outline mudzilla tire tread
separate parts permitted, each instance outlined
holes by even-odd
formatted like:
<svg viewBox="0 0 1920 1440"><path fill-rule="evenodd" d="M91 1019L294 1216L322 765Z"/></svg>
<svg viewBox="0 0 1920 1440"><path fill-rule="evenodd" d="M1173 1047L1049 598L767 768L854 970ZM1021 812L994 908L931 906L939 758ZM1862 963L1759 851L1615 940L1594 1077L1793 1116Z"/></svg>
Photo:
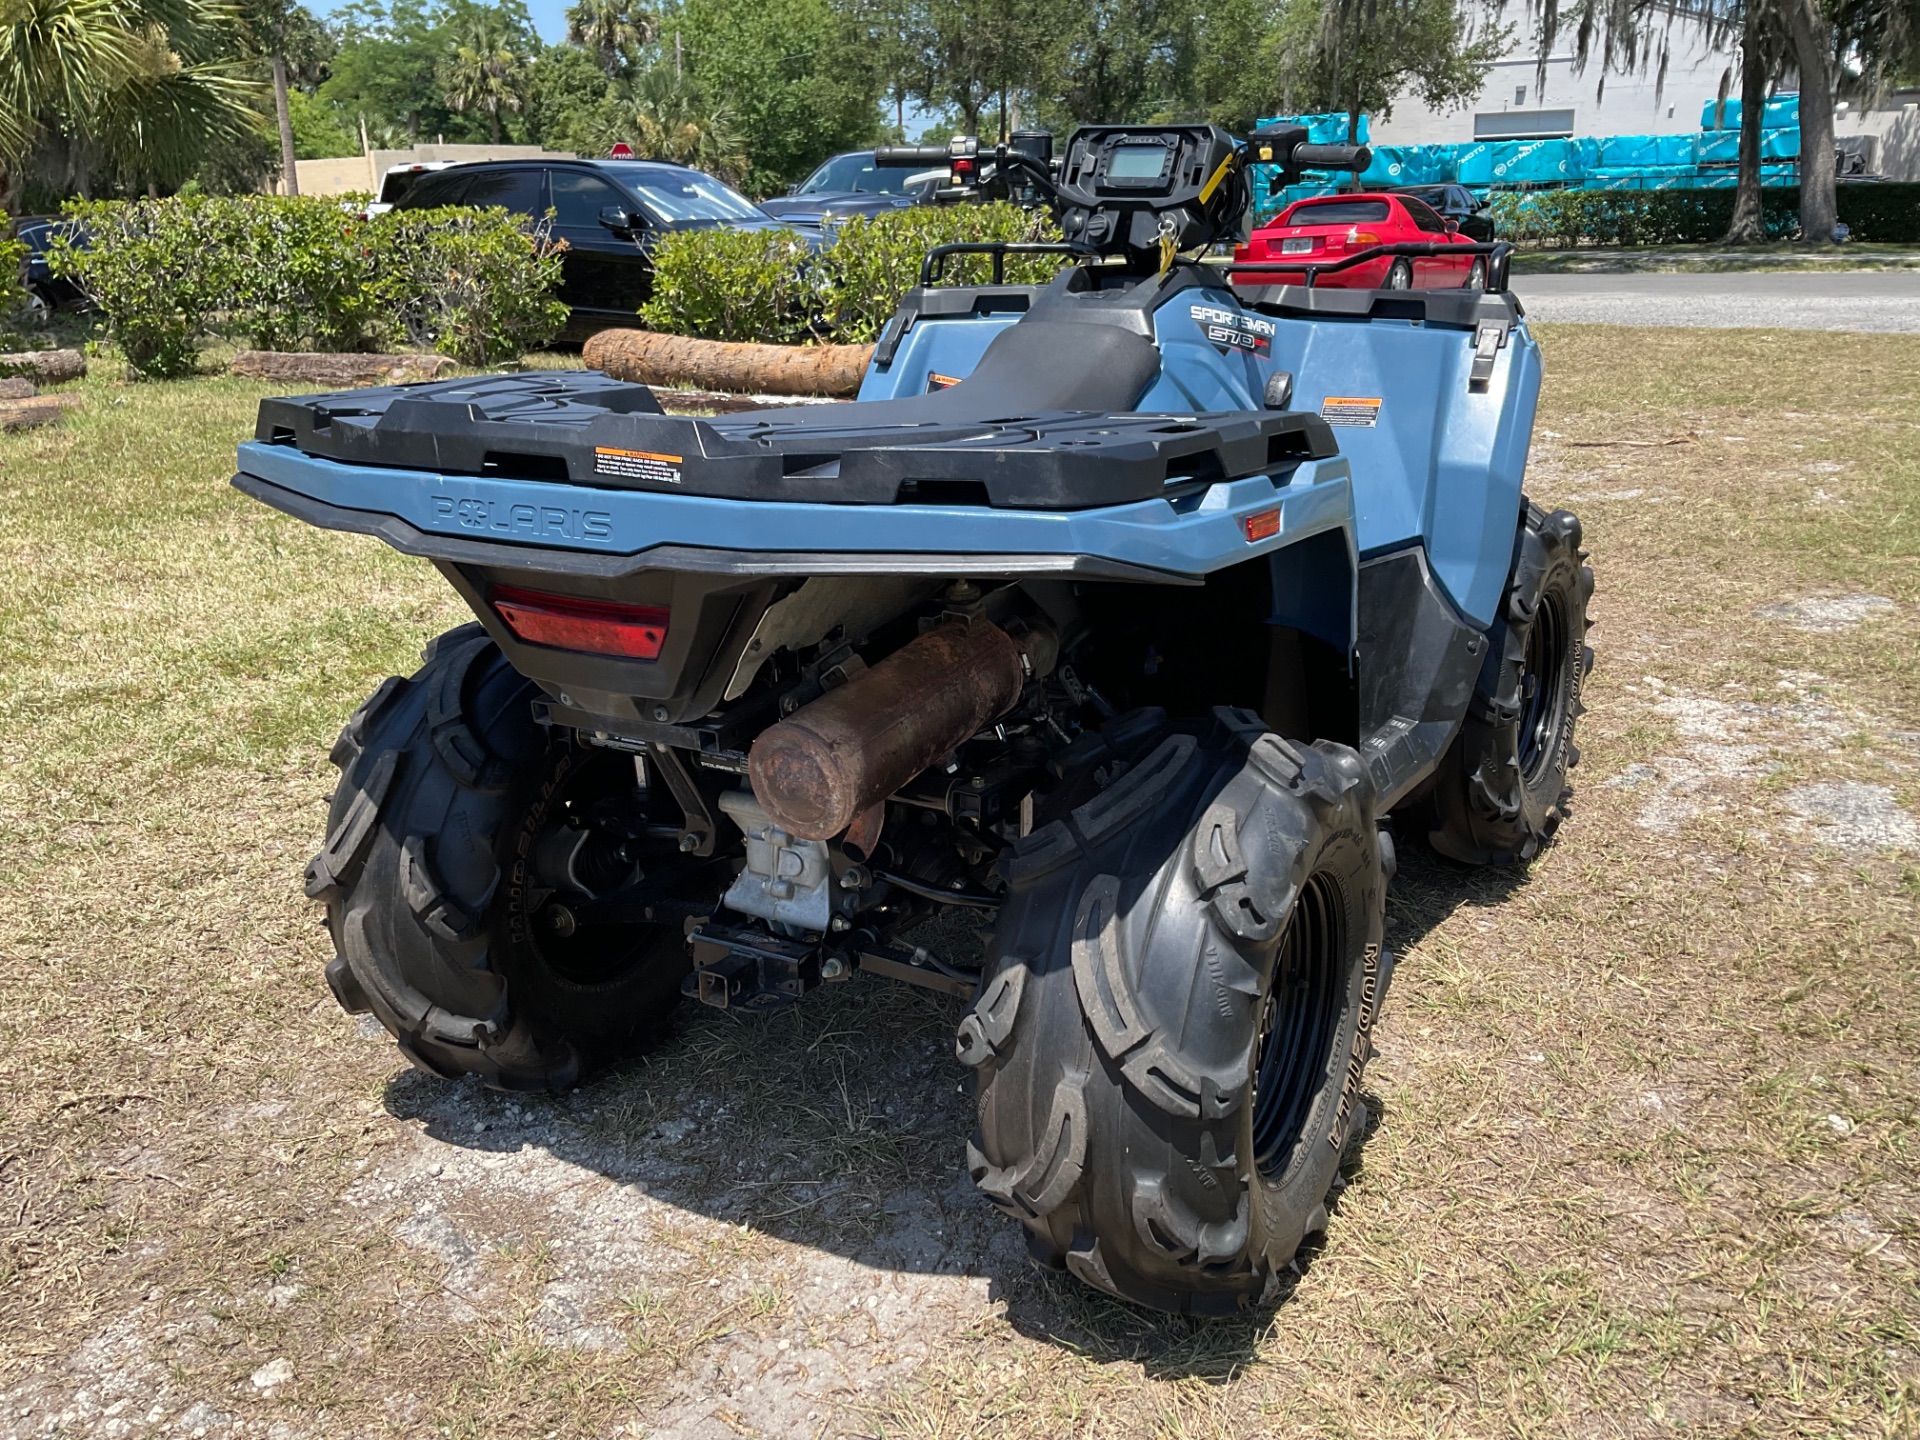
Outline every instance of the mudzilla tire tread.
<svg viewBox="0 0 1920 1440"><path fill-rule="evenodd" d="M1571 810L1572 790L1568 776L1581 757L1572 732L1584 709L1583 688L1595 658L1586 637L1592 623L1586 612L1595 582L1581 546L1581 522L1567 510L1548 512L1527 500L1517 533L1514 562L1489 647L1460 731L1437 773L1424 815L1430 845L1441 854L1462 864L1525 865L1547 846ZM1572 671L1562 724L1551 760L1533 785L1526 782L1518 759L1528 635L1548 588L1559 588L1578 654Z"/></svg>
<svg viewBox="0 0 1920 1440"><path fill-rule="evenodd" d="M986 1197L1025 1226L1033 1256L1127 1300L1183 1314L1231 1313L1259 1301L1311 1231L1322 1229L1380 999L1382 878L1371 788L1357 755L1340 745L1297 746L1268 732L1251 712L1222 710L1204 733L1173 732L1091 801L1034 831L1005 865L1010 884L983 989L960 1025L957 1053L976 1072L979 1126L967 1150L970 1173ZM1249 1077L1264 990L1289 910L1311 872L1329 865L1339 872L1355 934L1343 1013L1290 1170L1272 1186L1253 1170Z"/></svg>
<svg viewBox="0 0 1920 1440"><path fill-rule="evenodd" d="M556 762L531 714L536 687L513 671L480 626L468 624L435 639L423 652L423 668L408 680L390 676L350 718L331 754L343 772L331 806L326 843L307 868L307 894L324 903L337 954L327 968L328 986L349 1013L373 1013L415 1065L448 1078L470 1073L501 1089L561 1090L659 1027L678 996L654 985L629 1025L612 1016L592 1035L557 1024L549 980L525 971L511 983L503 959L516 945L507 874L528 816L553 793Z"/></svg>

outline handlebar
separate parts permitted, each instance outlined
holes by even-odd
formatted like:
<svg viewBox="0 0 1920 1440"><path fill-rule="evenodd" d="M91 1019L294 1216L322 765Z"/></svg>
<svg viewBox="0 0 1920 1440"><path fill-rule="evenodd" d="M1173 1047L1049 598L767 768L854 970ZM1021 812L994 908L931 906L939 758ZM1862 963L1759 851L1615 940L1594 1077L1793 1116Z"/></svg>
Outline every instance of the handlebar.
<svg viewBox="0 0 1920 1440"><path fill-rule="evenodd" d="M1303 144L1295 147L1292 153L1293 164L1300 169L1319 170L1345 170L1357 173L1366 169L1371 161L1370 147L1363 145L1333 144Z"/></svg>
<svg viewBox="0 0 1920 1440"><path fill-rule="evenodd" d="M947 145L933 146L887 146L877 147L874 152L874 165L881 168L923 168L947 163L952 156Z"/></svg>

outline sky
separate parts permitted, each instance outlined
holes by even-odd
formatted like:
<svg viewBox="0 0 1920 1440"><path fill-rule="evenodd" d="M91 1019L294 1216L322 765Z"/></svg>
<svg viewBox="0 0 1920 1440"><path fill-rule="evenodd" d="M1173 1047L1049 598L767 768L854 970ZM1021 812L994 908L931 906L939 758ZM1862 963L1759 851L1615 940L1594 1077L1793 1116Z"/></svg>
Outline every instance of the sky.
<svg viewBox="0 0 1920 1440"><path fill-rule="evenodd" d="M563 13L571 0L524 0L541 39L551 45L564 40L566 27ZM337 3L325 3L313 6L322 16L329 16L342 7Z"/></svg>

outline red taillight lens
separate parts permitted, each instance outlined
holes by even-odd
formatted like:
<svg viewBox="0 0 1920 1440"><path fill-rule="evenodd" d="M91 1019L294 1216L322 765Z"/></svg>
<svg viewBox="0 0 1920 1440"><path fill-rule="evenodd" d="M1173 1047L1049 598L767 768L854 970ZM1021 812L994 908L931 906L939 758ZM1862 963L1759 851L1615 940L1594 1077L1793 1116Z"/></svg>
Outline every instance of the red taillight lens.
<svg viewBox="0 0 1920 1440"><path fill-rule="evenodd" d="M1349 243L1357 247L1371 246L1381 243L1380 236L1375 232L1359 229L1350 230L1347 238Z"/></svg>
<svg viewBox="0 0 1920 1440"><path fill-rule="evenodd" d="M1248 543L1254 543L1272 537L1280 532L1280 511L1275 508L1243 517L1243 527Z"/></svg>
<svg viewBox="0 0 1920 1440"><path fill-rule="evenodd" d="M492 605L515 636L525 642L552 647L641 660L657 660L667 635L670 613L666 607L634 605L548 594L504 585L491 592Z"/></svg>

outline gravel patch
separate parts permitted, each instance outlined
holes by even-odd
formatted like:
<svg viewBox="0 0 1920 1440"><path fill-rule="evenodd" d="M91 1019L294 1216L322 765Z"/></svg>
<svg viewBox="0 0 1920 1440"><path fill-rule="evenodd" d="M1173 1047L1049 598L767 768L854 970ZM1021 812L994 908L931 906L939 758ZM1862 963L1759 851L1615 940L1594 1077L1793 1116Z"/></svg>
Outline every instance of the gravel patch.
<svg viewBox="0 0 1920 1440"><path fill-rule="evenodd" d="M1810 826L1815 837L1822 842L1847 851L1889 850L1920 851L1920 821L1899 806L1890 787L1851 781L1817 783L1794 788L1786 793L1785 800L1803 825Z"/></svg>
<svg viewBox="0 0 1920 1440"><path fill-rule="evenodd" d="M1872 594L1852 594L1836 597L1813 597L1763 607L1755 612L1758 618L1782 621L1798 629L1821 633L1832 633L1853 629L1871 617L1897 610L1896 602L1886 597Z"/></svg>

